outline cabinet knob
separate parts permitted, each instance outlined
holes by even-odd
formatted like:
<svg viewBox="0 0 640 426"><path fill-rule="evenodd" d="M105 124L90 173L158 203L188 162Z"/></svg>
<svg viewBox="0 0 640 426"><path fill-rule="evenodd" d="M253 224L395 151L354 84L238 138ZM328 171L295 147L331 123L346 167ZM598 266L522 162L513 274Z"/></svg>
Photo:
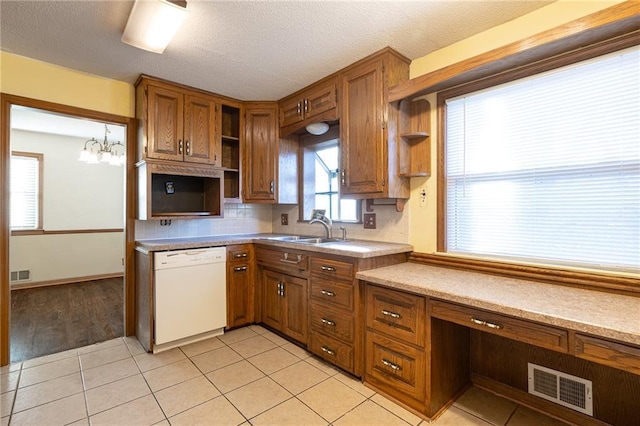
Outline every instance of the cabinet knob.
<svg viewBox="0 0 640 426"><path fill-rule="evenodd" d="M346 170L343 168L341 171L341 182L342 186L346 186Z"/></svg>
<svg viewBox="0 0 640 426"><path fill-rule="evenodd" d="M322 265L321 268L324 271L328 271L332 272L336 271L336 268L334 267Z"/></svg>
<svg viewBox="0 0 640 426"><path fill-rule="evenodd" d="M335 292L330 291L326 290L322 289L324 290L321 290L321 294L322 294L329 297L335 297Z"/></svg>
<svg viewBox="0 0 640 426"><path fill-rule="evenodd" d="M272 181L270 183L270 193L273 194L275 189L275 183L276 182Z"/></svg>
<svg viewBox="0 0 640 426"><path fill-rule="evenodd" d="M186 154L187 156L191 155L190 148L190 143L187 139L186 144Z"/></svg>
<svg viewBox="0 0 640 426"><path fill-rule="evenodd" d="M308 113L308 99L304 99L304 110L305 114Z"/></svg>
<svg viewBox="0 0 640 426"><path fill-rule="evenodd" d="M240 272L245 271L247 270L247 266L243 266L239 267L235 267L234 270L236 272Z"/></svg>
<svg viewBox="0 0 640 426"><path fill-rule="evenodd" d="M183 142L180 138L178 141L178 150L179 154L182 154L183 152Z"/></svg>

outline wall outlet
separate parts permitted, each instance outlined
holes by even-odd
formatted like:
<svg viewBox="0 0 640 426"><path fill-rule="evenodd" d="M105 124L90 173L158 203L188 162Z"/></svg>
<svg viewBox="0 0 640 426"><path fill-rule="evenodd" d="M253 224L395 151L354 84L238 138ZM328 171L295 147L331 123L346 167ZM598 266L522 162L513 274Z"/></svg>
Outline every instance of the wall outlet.
<svg viewBox="0 0 640 426"><path fill-rule="evenodd" d="M288 225L288 214L284 213L282 214L281 215L281 225Z"/></svg>
<svg viewBox="0 0 640 426"><path fill-rule="evenodd" d="M374 213L365 213L364 216L364 229L376 229L376 214Z"/></svg>

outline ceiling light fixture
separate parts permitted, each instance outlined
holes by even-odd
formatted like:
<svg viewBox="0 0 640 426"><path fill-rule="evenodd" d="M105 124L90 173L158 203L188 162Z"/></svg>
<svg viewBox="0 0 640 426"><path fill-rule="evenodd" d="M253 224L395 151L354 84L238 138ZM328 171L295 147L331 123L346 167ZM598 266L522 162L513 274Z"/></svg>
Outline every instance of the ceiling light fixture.
<svg viewBox="0 0 640 426"><path fill-rule="evenodd" d="M148 0L136 0L133 6L122 37L121 41L141 49L156 53L162 53L176 33L182 24L187 14L186 1Z"/></svg>
<svg viewBox="0 0 640 426"><path fill-rule="evenodd" d="M306 126L306 130L310 133L314 135L321 135L325 133L329 130L329 126L327 123L323 122L314 122L316 123L311 123Z"/></svg>
<svg viewBox="0 0 640 426"><path fill-rule="evenodd" d="M110 143L107 139L107 134L110 133L106 124L105 125L105 134L103 143L94 138L89 139L84 143L84 147L78 160L91 164L107 163L110 165L122 165L125 163L124 144L119 141ZM122 153L118 154L115 149L118 146L122 147ZM87 148L89 145L89 151Z"/></svg>

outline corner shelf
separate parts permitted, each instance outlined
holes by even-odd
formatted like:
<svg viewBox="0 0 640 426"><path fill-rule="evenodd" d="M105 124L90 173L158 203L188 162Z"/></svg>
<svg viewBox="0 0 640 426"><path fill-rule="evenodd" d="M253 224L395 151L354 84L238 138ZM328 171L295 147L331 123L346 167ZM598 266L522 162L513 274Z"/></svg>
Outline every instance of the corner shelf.
<svg viewBox="0 0 640 426"><path fill-rule="evenodd" d="M402 177L425 177L430 175L430 153L431 149L430 136L430 105L428 101L421 99L413 101L409 99L400 100L399 111L399 159L400 165L398 174Z"/></svg>

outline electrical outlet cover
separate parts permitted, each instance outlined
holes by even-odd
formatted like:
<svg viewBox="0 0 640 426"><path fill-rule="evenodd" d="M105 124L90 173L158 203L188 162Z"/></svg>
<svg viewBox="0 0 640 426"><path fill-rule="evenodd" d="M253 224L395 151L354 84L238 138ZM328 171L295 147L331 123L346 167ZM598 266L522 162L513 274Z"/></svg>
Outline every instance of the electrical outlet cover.
<svg viewBox="0 0 640 426"><path fill-rule="evenodd" d="M374 213L365 213L364 216L364 229L376 229L376 214Z"/></svg>

